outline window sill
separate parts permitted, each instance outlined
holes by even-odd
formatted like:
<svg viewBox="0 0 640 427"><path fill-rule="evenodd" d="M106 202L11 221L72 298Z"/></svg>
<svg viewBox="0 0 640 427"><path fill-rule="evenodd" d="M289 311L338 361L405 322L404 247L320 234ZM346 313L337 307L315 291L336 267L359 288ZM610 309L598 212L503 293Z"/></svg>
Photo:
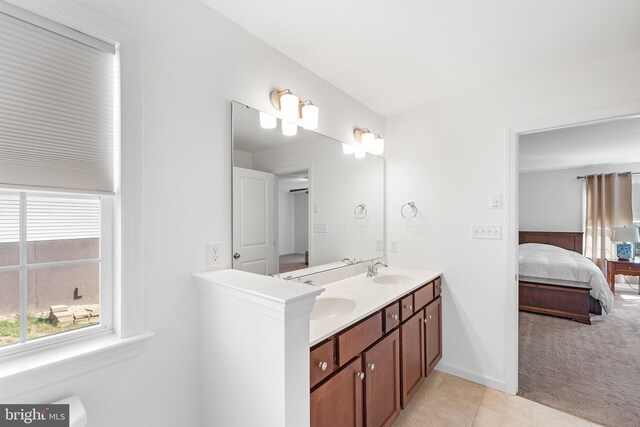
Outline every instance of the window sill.
<svg viewBox="0 0 640 427"><path fill-rule="evenodd" d="M135 356L141 353L145 342L154 336L153 332L147 331L138 335L127 338L120 338L114 333L46 350L36 352L0 362L0 401L5 399L85 372Z"/></svg>

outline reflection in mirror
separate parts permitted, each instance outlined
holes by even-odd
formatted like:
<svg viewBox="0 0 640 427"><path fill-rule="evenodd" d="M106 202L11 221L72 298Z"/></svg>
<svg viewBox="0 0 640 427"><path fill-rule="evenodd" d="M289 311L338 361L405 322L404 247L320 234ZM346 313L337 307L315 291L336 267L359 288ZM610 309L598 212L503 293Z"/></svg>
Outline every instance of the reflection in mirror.
<svg viewBox="0 0 640 427"><path fill-rule="evenodd" d="M299 127L295 136L284 136L278 119L276 126L261 127L265 120L263 113L234 101L233 109L233 268L260 274L300 275L344 266L354 261L365 261L383 256L383 220L384 162L382 158L369 154L360 159L344 154L341 142L315 132Z"/></svg>

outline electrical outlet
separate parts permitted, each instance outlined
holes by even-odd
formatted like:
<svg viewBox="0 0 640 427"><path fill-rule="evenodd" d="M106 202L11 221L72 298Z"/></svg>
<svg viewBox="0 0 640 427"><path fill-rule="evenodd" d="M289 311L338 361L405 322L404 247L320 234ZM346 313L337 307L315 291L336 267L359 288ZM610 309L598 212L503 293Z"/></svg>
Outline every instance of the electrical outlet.
<svg viewBox="0 0 640 427"><path fill-rule="evenodd" d="M207 245L207 262L208 266L214 266L220 264L222 260L222 247L221 242L208 242Z"/></svg>
<svg viewBox="0 0 640 427"><path fill-rule="evenodd" d="M398 251L398 240L391 240L390 243L390 251L393 253L397 253Z"/></svg>

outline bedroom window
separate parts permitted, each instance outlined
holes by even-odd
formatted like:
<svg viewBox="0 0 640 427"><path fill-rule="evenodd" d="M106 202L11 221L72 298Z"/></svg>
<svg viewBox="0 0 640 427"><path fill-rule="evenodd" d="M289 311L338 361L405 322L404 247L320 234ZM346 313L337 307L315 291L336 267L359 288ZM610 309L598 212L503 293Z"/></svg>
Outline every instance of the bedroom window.
<svg viewBox="0 0 640 427"><path fill-rule="evenodd" d="M21 352L111 329L113 274L113 232L117 148L119 144L119 64L115 46L4 2L0 1L0 62L2 69L0 88L0 356Z"/></svg>

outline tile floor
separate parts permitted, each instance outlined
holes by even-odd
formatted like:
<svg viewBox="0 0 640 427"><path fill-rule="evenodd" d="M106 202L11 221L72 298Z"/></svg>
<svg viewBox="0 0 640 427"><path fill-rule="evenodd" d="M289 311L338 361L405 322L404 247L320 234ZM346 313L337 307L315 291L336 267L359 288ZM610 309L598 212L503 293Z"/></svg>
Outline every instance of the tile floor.
<svg viewBox="0 0 640 427"><path fill-rule="evenodd" d="M438 371L433 371L420 388L408 406L401 414L393 427L504 427L519 426L544 427L593 427L599 425L517 396L512 396L490 388Z"/></svg>

